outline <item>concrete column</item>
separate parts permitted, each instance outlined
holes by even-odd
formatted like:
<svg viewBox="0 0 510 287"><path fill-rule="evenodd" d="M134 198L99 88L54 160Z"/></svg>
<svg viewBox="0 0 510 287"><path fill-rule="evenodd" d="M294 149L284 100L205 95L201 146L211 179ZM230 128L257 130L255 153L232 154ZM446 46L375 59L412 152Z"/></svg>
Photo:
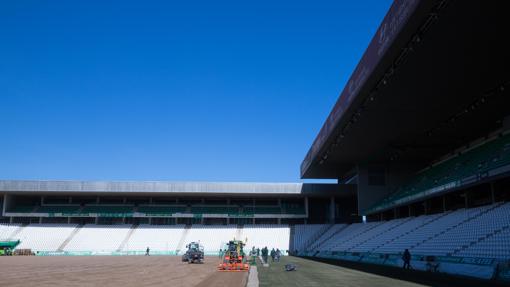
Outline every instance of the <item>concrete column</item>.
<svg viewBox="0 0 510 287"><path fill-rule="evenodd" d="M304 200L305 212L307 219L309 215L309 209L308 211L309 204L308 197L305 197Z"/></svg>
<svg viewBox="0 0 510 287"><path fill-rule="evenodd" d="M43 223L42 220L44 218L40 217L39 218L39 224Z"/></svg>
<svg viewBox="0 0 510 287"><path fill-rule="evenodd" d="M71 224L71 217L68 217L67 219L67 223L70 224Z"/></svg>
<svg viewBox="0 0 510 287"><path fill-rule="evenodd" d="M495 193L494 182L490 182L491 198L492 203L493 205L496 201L495 197Z"/></svg>
<svg viewBox="0 0 510 287"><path fill-rule="evenodd" d="M13 217L11 216L9 220L9 223L12 224L13 222Z"/></svg>
<svg viewBox="0 0 510 287"><path fill-rule="evenodd" d="M330 223L335 223L335 199L334 197L330 197L329 215L329 219Z"/></svg>
<svg viewBox="0 0 510 287"><path fill-rule="evenodd" d="M3 206L3 212L6 212L7 210L12 208L14 204L12 198L14 196L6 194L4 195Z"/></svg>
<svg viewBox="0 0 510 287"><path fill-rule="evenodd" d="M6 216L5 215L7 204L7 195L3 195L2 211L2 216Z"/></svg>
<svg viewBox="0 0 510 287"><path fill-rule="evenodd" d="M277 224L279 224L280 226L281 222L281 218L278 218L277 220Z"/></svg>

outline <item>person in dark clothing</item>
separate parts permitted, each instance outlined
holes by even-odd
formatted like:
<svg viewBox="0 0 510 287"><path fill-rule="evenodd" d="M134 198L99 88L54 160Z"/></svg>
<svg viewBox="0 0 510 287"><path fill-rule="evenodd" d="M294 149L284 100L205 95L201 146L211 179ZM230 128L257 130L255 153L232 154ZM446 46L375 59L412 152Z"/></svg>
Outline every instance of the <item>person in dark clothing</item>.
<svg viewBox="0 0 510 287"><path fill-rule="evenodd" d="M274 248L273 248L270 253L271 259L272 257L272 262L276 261L275 260L276 252Z"/></svg>
<svg viewBox="0 0 510 287"><path fill-rule="evenodd" d="M268 251L267 247L264 247L262 250L262 256L264 263L267 263L268 261Z"/></svg>
<svg viewBox="0 0 510 287"><path fill-rule="evenodd" d="M402 259L404 262L403 268L406 269L410 269L410 265L411 255L408 249L405 249L405 250L403 254Z"/></svg>
<svg viewBox="0 0 510 287"><path fill-rule="evenodd" d="M260 248L258 248L257 247L256 252L257 257L260 256Z"/></svg>
<svg viewBox="0 0 510 287"><path fill-rule="evenodd" d="M148 247L147 246L145 256L150 256L150 248Z"/></svg>

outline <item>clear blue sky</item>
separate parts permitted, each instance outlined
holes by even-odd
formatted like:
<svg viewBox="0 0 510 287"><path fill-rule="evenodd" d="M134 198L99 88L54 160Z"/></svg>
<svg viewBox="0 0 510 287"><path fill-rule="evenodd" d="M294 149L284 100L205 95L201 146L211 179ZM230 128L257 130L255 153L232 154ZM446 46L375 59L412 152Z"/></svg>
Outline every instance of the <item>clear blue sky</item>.
<svg viewBox="0 0 510 287"><path fill-rule="evenodd" d="M391 4L390 0L352 1L36 1L0 1L0 179L166 180L233 181L265 181L290 182L299 181L299 166L350 75Z"/></svg>

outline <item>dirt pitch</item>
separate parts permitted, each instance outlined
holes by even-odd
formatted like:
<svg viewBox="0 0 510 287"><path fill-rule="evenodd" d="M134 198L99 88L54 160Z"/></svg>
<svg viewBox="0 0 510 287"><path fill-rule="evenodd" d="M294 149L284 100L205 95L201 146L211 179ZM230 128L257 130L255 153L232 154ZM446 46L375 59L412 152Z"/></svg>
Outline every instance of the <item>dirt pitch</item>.
<svg viewBox="0 0 510 287"><path fill-rule="evenodd" d="M210 286L241 287L245 286L248 272L218 272L216 268L219 261L218 257L205 257L205 264L189 264L181 262L181 258L174 256L56 256L49 257L23 256L16 257L0 257L0 286L5 287L24 286L49 286L53 287L74 286L99 286L103 287L114 286L128 287L135 286L172 286L187 287L196 286L201 287Z"/></svg>

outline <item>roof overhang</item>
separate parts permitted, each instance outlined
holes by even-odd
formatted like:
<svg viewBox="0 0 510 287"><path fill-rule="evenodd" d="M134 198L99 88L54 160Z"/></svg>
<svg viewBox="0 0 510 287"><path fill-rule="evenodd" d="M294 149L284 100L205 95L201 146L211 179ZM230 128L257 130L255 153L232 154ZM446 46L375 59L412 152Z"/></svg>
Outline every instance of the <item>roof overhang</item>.
<svg viewBox="0 0 510 287"><path fill-rule="evenodd" d="M510 99L508 95L510 46L504 37L506 27L510 26L509 18L502 14L503 7L482 1L402 1L394 2L327 119L301 165L301 177L306 178L339 178L359 163L380 163L398 161L415 165L425 163L491 131L501 128L503 118L509 114Z"/></svg>
<svg viewBox="0 0 510 287"><path fill-rule="evenodd" d="M75 181L15 180L0 180L0 194L40 194L93 195L146 196L223 196L248 197L272 197L305 196L311 195L315 196L351 194L355 192L355 185L343 185L320 183L315 184L303 183L257 183L235 182L177 182L155 181Z"/></svg>

